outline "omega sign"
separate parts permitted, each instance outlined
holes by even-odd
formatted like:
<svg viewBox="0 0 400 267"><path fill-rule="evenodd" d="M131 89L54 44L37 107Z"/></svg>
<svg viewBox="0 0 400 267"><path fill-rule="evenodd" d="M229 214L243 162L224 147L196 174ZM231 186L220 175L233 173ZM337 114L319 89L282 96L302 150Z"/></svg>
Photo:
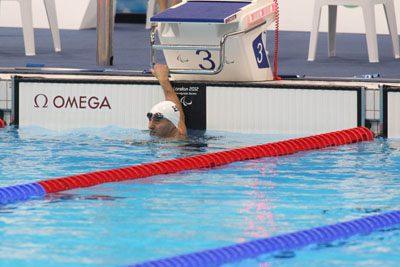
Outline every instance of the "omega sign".
<svg viewBox="0 0 400 267"><path fill-rule="evenodd" d="M49 105L57 109L111 109L110 101L106 97L100 98L96 96L64 96L58 95L52 98L47 96L46 94L37 94L34 98L34 108L48 108Z"/></svg>

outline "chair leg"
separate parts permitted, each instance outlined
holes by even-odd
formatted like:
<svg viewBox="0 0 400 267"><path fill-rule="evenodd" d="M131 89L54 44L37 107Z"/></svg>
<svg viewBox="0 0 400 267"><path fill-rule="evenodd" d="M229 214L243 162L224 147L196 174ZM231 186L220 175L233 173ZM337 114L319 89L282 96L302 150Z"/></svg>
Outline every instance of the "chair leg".
<svg viewBox="0 0 400 267"><path fill-rule="evenodd" d="M54 0L44 0L45 7L51 32L53 40L54 48L56 52L60 52L61 50L61 45L59 31L57 18L55 2Z"/></svg>
<svg viewBox="0 0 400 267"><path fill-rule="evenodd" d="M329 5L328 8L329 17L328 26L328 57L332 57L336 55L336 35L337 15L337 6L335 5Z"/></svg>
<svg viewBox="0 0 400 267"><path fill-rule="evenodd" d="M313 61L315 60L317 44L318 40L319 27L320 21L322 4L321 6L318 2L319 1L315 1L313 18L312 21L312 27L310 35L309 49L308 56L308 61Z"/></svg>
<svg viewBox="0 0 400 267"><path fill-rule="evenodd" d="M366 37L368 50L369 60L370 63L375 63L379 62L378 48L377 41L376 31L375 18L375 14L374 5L368 4L364 4L366 5L362 5L363 10L364 20L366 31Z"/></svg>
<svg viewBox="0 0 400 267"><path fill-rule="evenodd" d="M150 29L151 25L150 18L154 15L155 11L155 4L156 4L155 0L149 0L148 2L146 14L146 23L145 27L146 29Z"/></svg>
<svg viewBox="0 0 400 267"><path fill-rule="evenodd" d="M393 1L389 0L383 4L386 16L389 32L390 35L392 40L392 46L393 50L394 58L398 59L400 58L399 45L398 34L397 27L394 5Z"/></svg>
<svg viewBox="0 0 400 267"><path fill-rule="evenodd" d="M19 1L21 14L23 33L25 49L25 52L26 56L34 56L35 54L35 48L34 33L33 24L32 9L32 5L31 1Z"/></svg>

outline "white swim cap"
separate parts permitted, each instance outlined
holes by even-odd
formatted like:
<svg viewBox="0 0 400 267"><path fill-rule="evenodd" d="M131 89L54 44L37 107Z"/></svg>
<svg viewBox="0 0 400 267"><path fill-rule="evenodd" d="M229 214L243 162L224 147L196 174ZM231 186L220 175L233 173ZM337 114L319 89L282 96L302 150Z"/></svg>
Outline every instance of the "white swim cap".
<svg viewBox="0 0 400 267"><path fill-rule="evenodd" d="M162 101L154 106L151 110L150 112L153 114L157 113L161 113L163 116L174 124L177 129L180 118L180 113L178 107L174 102L170 101Z"/></svg>

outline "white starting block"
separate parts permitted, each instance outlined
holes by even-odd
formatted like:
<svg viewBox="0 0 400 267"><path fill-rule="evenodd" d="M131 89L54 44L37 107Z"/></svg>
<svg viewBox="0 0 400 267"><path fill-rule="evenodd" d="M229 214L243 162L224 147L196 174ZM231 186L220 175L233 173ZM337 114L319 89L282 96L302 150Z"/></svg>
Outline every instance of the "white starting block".
<svg viewBox="0 0 400 267"><path fill-rule="evenodd" d="M224 1L185 0L180 4L172 7L152 17L151 39L152 63L154 67L156 50L163 50L166 61L169 67L172 78L176 80L201 80L224 81L264 81L273 79L266 48L266 28L275 21L276 6L272 0L234 1L236 0ZM157 31L160 44L156 45L156 33Z"/></svg>

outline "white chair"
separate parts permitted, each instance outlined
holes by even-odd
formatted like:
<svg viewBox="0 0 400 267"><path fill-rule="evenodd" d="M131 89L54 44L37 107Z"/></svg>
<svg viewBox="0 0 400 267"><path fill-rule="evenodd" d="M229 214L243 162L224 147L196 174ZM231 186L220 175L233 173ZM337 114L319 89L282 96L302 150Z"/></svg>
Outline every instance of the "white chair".
<svg viewBox="0 0 400 267"><path fill-rule="evenodd" d="M150 19L155 13L156 0L149 0L148 3L146 13L146 23L145 27L146 29L150 29L151 26Z"/></svg>
<svg viewBox="0 0 400 267"><path fill-rule="evenodd" d="M328 5L328 14L329 18L328 33L328 54L330 57L336 55L336 31L337 9L337 5L353 5L360 6L363 10L364 19L369 60L369 62L374 63L379 62L378 47L376 34L375 15L374 7L378 4L383 4L385 12L392 43L394 57L397 59L400 58L397 27L393 0L315 0L314 14L312 24L309 47L308 61L314 61L315 59L321 10L323 6Z"/></svg>
<svg viewBox="0 0 400 267"><path fill-rule="evenodd" d="M20 5L21 16L23 32L24 39L25 51L26 56L34 56L35 54L34 30L33 27L32 2L32 0L11 0L14 1L18 1ZM55 51L57 52L61 51L61 47L60 40L59 31L56 12L55 0L43 0L45 5L47 15L52 36Z"/></svg>

